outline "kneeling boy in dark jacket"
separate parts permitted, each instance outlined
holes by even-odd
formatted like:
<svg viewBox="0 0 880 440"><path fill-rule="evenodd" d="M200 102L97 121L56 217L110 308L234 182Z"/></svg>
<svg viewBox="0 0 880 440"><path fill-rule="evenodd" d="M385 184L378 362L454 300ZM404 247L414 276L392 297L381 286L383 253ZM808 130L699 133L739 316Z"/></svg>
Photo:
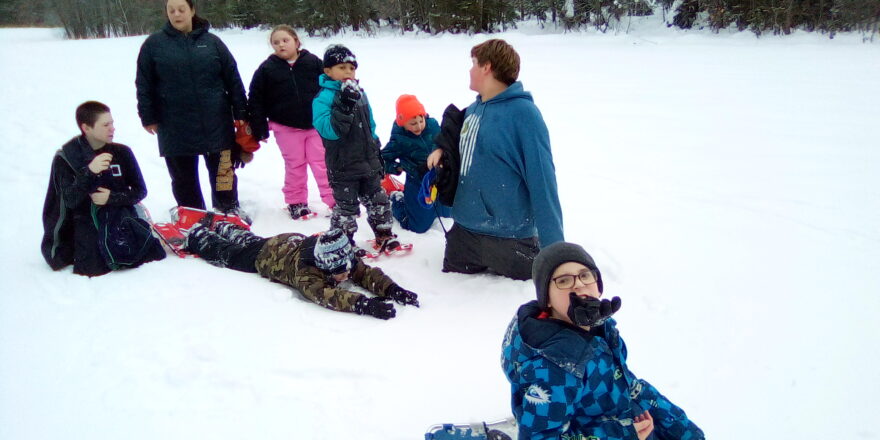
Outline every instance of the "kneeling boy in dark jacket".
<svg viewBox="0 0 880 440"><path fill-rule="evenodd" d="M212 229L200 224L194 225L189 231L185 248L214 265L251 273L257 273L266 278L296 288L309 300L328 309L372 316L382 319L394 318L397 312L388 301L392 300L403 305L419 305L417 295L400 287L379 269L364 264L359 257L355 256L349 239L341 229L333 229L321 235L306 236L298 233L286 233L267 238L260 237L250 231L228 222L220 222ZM339 287L348 279L378 296L371 297Z"/></svg>
<svg viewBox="0 0 880 440"><path fill-rule="evenodd" d="M76 108L76 120L82 134L68 141L56 154L52 164L50 179L43 210L44 233L41 248L44 257L53 270L58 270L73 263L73 273L90 276L102 275L112 270L99 248L98 218L100 209L131 208L146 197L147 189L135 156L129 147L112 142L115 130L109 107L97 101L88 101ZM164 259L165 253L158 241L150 237L148 225L138 249L138 259L125 265L133 268L145 262Z"/></svg>

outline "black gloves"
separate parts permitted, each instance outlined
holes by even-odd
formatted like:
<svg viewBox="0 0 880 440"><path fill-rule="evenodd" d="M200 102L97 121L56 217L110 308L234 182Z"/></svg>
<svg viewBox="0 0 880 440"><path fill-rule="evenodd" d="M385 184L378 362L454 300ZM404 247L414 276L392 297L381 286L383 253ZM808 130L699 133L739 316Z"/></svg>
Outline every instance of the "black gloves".
<svg viewBox="0 0 880 440"><path fill-rule="evenodd" d="M392 284L387 288L386 293L387 296L397 303L403 305L413 305L419 308L418 295L415 293L402 288L396 284Z"/></svg>
<svg viewBox="0 0 880 440"><path fill-rule="evenodd" d="M611 300L605 299L600 300L592 297L580 297L573 292L569 293L570 304L567 315L575 325L593 327L601 325L612 315L619 310L621 306L621 302L620 298L615 296Z"/></svg>
<svg viewBox="0 0 880 440"><path fill-rule="evenodd" d="M361 315L368 315L385 320L395 317L396 313L393 304L387 303L388 298L382 297L376 297L372 298L364 296L357 300L354 306L354 313Z"/></svg>
<svg viewBox="0 0 880 440"><path fill-rule="evenodd" d="M346 80L343 84L342 88L338 96L338 103L340 111L346 114L350 114L353 112L354 108L361 96L360 89L357 83L352 80Z"/></svg>

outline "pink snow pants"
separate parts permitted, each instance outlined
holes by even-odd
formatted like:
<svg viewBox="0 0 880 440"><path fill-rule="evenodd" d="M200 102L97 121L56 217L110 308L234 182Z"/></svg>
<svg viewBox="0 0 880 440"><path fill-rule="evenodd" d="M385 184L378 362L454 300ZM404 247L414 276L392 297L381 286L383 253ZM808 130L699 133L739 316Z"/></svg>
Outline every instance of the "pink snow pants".
<svg viewBox="0 0 880 440"><path fill-rule="evenodd" d="M310 168L318 186L321 200L331 209L335 206L335 202L332 191L329 185L325 161L325 151L320 136L315 129L299 129L269 121L269 127L274 133L275 138L285 162L285 181L282 190L286 204L308 203L308 181L307 164Z"/></svg>

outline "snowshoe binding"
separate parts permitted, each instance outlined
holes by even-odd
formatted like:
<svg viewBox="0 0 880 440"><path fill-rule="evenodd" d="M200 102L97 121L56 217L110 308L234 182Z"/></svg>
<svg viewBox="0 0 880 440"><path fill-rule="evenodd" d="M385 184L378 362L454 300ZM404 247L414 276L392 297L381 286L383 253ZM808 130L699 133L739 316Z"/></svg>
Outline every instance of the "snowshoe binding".
<svg viewBox="0 0 880 440"><path fill-rule="evenodd" d="M376 239L368 240L368 243L373 251L380 256L382 255L387 256L400 255L408 253L412 250L413 245L410 243L403 243L399 241L396 235L392 234L390 236L383 238L377 237Z"/></svg>

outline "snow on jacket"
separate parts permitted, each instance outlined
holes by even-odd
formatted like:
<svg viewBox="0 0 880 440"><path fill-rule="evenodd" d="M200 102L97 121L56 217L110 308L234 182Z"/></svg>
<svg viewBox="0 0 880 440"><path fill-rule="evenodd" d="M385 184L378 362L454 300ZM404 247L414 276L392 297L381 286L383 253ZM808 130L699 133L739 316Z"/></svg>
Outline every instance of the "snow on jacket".
<svg viewBox="0 0 880 440"><path fill-rule="evenodd" d="M500 94L484 102L480 96L467 108L460 138L461 159L459 180L453 207L453 216L456 223L473 232L497 237L522 239L537 236L542 247L564 239L562 216L548 131L542 117L529 92L524 91L521 82L515 82Z"/></svg>
<svg viewBox="0 0 880 440"><path fill-rule="evenodd" d="M689 420L683 410L673 404L646 381L637 378L626 366L626 348L613 319L609 319L601 330L590 333L558 320L537 318L541 311L535 300L521 306L508 328L503 342L502 367L511 385L511 405L520 430L519 439L595 438L603 440L638 439L632 418L648 409L654 420L653 438L691 440L704 438L703 432Z"/></svg>
<svg viewBox="0 0 880 440"><path fill-rule="evenodd" d="M319 90L318 77L322 74L323 64L319 58L305 49L301 49L297 59L292 65L276 55L270 55L256 70L250 84L248 100L248 111L253 134L258 140L266 139L269 134L267 119L286 126L302 129L313 129L312 116L312 103Z"/></svg>
<svg viewBox="0 0 880 440"><path fill-rule="evenodd" d="M193 31L184 35L167 22L162 29L146 39L141 47L137 62L136 84L139 115L143 126L158 124L158 140L161 156L183 156L213 153L232 148L234 141L233 119L246 119L246 96L235 60L225 44L215 35L208 32L209 23L197 18L193 20Z"/></svg>
<svg viewBox="0 0 880 440"><path fill-rule="evenodd" d="M318 268L315 263L314 250L318 237L314 235L303 239L301 234L293 233L285 233L268 239L258 254L255 263L255 267L260 275L269 279L298 289L306 299L331 310L353 312L356 301L365 295L338 286L330 275ZM387 296L387 290L394 282L381 269L368 266L362 262L360 258L353 257L352 266L349 277L352 283L382 297Z"/></svg>
<svg viewBox="0 0 880 440"><path fill-rule="evenodd" d="M345 114L338 110L337 97L341 89L341 82L330 79L325 73L318 78L321 90L313 102L313 125L321 136L325 149L325 160L330 181L353 180L374 175L381 175L382 171L380 152L380 143L375 132L376 125L373 118L367 95L361 90L361 97L357 103L352 114Z"/></svg>
<svg viewBox="0 0 880 440"><path fill-rule="evenodd" d="M111 143L98 150L93 150L83 135L70 140L57 152L53 161L42 216L44 228L41 250L48 264L56 271L72 263L74 273L91 276L101 275L110 271L99 252L97 230L91 214L91 195L100 185L111 190L106 206L134 206L146 197L147 189L137 162L129 147L119 144ZM95 156L105 152L112 154L111 168L97 175L88 170L88 165Z"/></svg>

